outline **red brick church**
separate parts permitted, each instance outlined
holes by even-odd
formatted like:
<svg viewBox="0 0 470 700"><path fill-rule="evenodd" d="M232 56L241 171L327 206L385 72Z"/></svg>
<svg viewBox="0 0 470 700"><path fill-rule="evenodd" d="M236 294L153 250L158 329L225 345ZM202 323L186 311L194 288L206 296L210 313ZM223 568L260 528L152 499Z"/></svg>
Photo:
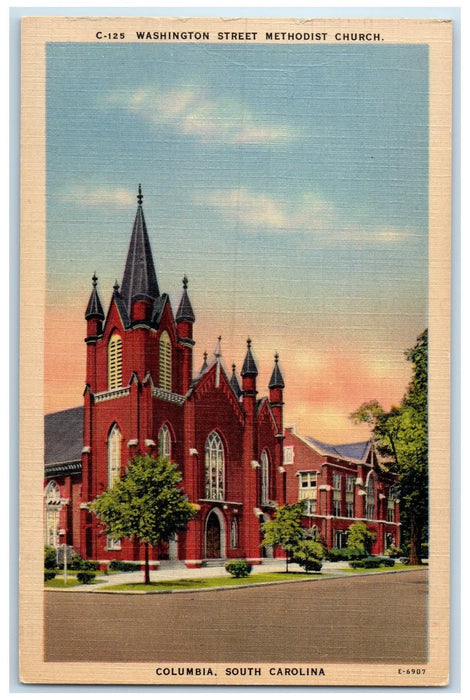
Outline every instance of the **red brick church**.
<svg viewBox="0 0 470 700"><path fill-rule="evenodd" d="M267 397L258 398L258 370L249 338L239 378L234 364L229 374L223 365L220 338L210 360L205 352L201 371L193 373L193 329L195 318L185 276L179 306L174 314L168 294L160 292L142 206L143 197L139 186L138 205L121 285L115 284L107 314L103 311L95 274L86 313L86 381L84 405L45 416L45 542L55 547L66 543L83 557L105 563L113 559L143 562L144 548L134 541L110 539L86 505L117 480L135 453L165 456L177 464L183 478L180 487L200 509L197 517L172 543L151 553L151 565L157 567L162 560L180 560L190 567L198 567L210 561L242 557L255 564L274 552L261 549L261 524L273 517L276 507L297 498L296 489L287 486L298 470L294 461L284 460L283 401L284 381L276 353ZM368 498L388 498L389 484L382 483L376 466L375 493ZM398 541L398 522L386 529ZM367 474L373 465L364 461L361 470ZM323 516L330 519L335 516L324 511ZM300 468L309 470L304 459ZM343 516L341 530L348 525ZM334 532L334 520L328 530Z"/></svg>

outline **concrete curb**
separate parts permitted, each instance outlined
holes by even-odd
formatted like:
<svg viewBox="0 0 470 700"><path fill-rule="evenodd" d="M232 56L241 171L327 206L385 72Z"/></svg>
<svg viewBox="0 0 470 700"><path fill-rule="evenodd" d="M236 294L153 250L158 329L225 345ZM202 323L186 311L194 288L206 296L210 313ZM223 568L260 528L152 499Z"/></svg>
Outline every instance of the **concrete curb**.
<svg viewBox="0 0 470 700"><path fill-rule="evenodd" d="M258 587L288 584L310 583L333 579L370 576L373 575L385 575L403 573L425 567L416 567L414 566L407 569L402 569L374 570L358 573L342 571L339 573L327 573L320 575L311 574L316 578L305 577L297 580L271 581L267 582L247 583L217 586L201 588L193 588L182 590L173 589L163 590L105 590L105 588L93 587L94 584L80 586L67 588L60 588L44 587L44 591L66 593L87 593L119 595L145 595L190 594L217 591L235 590Z"/></svg>

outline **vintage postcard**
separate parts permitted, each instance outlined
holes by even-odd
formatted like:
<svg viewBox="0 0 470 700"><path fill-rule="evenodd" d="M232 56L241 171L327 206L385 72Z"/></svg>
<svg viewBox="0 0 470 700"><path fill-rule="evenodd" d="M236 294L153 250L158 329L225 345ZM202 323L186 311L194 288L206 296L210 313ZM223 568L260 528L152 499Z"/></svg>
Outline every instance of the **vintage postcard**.
<svg viewBox="0 0 470 700"><path fill-rule="evenodd" d="M168 685L403 686L447 685L449 670L449 415L452 21L427 19L44 17L23 17L21 147L20 679L23 683Z"/></svg>

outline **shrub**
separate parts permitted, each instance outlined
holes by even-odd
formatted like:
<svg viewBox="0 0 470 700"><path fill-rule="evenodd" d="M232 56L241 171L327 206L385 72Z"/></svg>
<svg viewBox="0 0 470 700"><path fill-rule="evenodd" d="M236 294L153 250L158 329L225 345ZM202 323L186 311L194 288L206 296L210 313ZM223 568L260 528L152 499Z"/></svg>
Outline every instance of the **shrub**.
<svg viewBox="0 0 470 700"><path fill-rule="evenodd" d="M390 557L396 558L401 556L402 554L402 550L397 548L395 545L391 545L385 550L385 554Z"/></svg>
<svg viewBox="0 0 470 700"><path fill-rule="evenodd" d="M293 560L308 572L311 571L320 571L322 567L322 562L324 555L324 548L320 543L312 540L305 540L300 542L293 552Z"/></svg>
<svg viewBox="0 0 470 700"><path fill-rule="evenodd" d="M372 545L376 538L375 533L367 527L367 525L361 521L353 524L349 527L349 531L347 543L349 548L356 548L363 552L367 555L370 551Z"/></svg>
<svg viewBox="0 0 470 700"><path fill-rule="evenodd" d="M88 570L84 571L79 571L77 574L77 580L82 584L86 584L90 583L95 579L96 575L97 574L92 571Z"/></svg>
<svg viewBox="0 0 470 700"><path fill-rule="evenodd" d="M111 560L108 567L108 570L111 571L132 572L140 570L140 565L135 563L117 560Z"/></svg>
<svg viewBox="0 0 470 700"><path fill-rule="evenodd" d="M99 566L98 562L91 560L84 560L80 555L74 554L71 559L68 567L70 570L81 571L93 571L98 570Z"/></svg>
<svg viewBox="0 0 470 700"><path fill-rule="evenodd" d="M49 570L53 569L56 565L56 551L54 547L45 544L44 549L44 568Z"/></svg>
<svg viewBox="0 0 470 700"><path fill-rule="evenodd" d="M332 548L327 552L326 557L329 561L335 562L338 561L346 561L362 559L366 556L364 552L361 549L354 547L353 547L339 549L337 548Z"/></svg>
<svg viewBox="0 0 470 700"><path fill-rule="evenodd" d="M57 573L56 570L49 569L45 569L44 572L44 581L46 582L50 580L54 579Z"/></svg>
<svg viewBox="0 0 470 700"><path fill-rule="evenodd" d="M379 568L382 566L393 567L395 564L395 560L383 557L375 557L371 556L359 561L358 560L349 562L349 566L354 569L361 568L370 569L375 568Z"/></svg>
<svg viewBox="0 0 470 700"><path fill-rule="evenodd" d="M226 563L225 566L226 571L236 578L242 578L247 577L250 575L252 568L251 564L248 563L244 560L234 560Z"/></svg>

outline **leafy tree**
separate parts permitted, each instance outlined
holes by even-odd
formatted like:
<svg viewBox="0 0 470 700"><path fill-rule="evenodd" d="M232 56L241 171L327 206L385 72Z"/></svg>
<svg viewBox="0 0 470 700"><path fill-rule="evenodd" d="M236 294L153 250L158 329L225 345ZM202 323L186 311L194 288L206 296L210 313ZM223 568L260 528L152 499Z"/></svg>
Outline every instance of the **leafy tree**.
<svg viewBox="0 0 470 700"><path fill-rule="evenodd" d="M293 560L307 571L320 571L322 567L322 563L325 553L323 546L317 541L310 539L306 539L299 542L293 553Z"/></svg>
<svg viewBox="0 0 470 700"><path fill-rule="evenodd" d="M375 539L375 534L367 526L364 522L355 522L349 528L349 532L347 542L348 548L359 550L363 554L370 554L371 547Z"/></svg>
<svg viewBox="0 0 470 700"><path fill-rule="evenodd" d="M416 344L404 354L412 364L412 378L406 393L399 406L391 408L389 412L384 411L376 400L364 404L351 415L355 422L368 422L372 427L374 444L382 458L384 468L397 473L399 477L397 489L400 500L403 539L409 546L409 560L411 564L421 563L421 544L427 536L428 520L428 410L427 406L428 348L428 334L426 329L417 339Z"/></svg>
<svg viewBox="0 0 470 700"><path fill-rule="evenodd" d="M284 505L277 509L275 517L270 521L265 523L261 526L264 536L261 546L280 546L286 554L286 572L288 572L288 566L289 558L298 545L305 537L306 532L301 523L302 518L305 505L304 500L297 503Z"/></svg>
<svg viewBox="0 0 470 700"><path fill-rule="evenodd" d="M181 481L181 475L167 458L137 455L129 464L126 473L109 489L96 498L89 508L94 512L105 525L107 535L115 539L134 538L145 545L145 583L150 583L149 566L149 545L155 546L172 538L196 516L197 507L189 502L187 498L176 485Z"/></svg>
<svg viewBox="0 0 470 700"><path fill-rule="evenodd" d="M56 559L56 552L55 548L49 545L44 545L44 569L53 569L57 566Z"/></svg>

